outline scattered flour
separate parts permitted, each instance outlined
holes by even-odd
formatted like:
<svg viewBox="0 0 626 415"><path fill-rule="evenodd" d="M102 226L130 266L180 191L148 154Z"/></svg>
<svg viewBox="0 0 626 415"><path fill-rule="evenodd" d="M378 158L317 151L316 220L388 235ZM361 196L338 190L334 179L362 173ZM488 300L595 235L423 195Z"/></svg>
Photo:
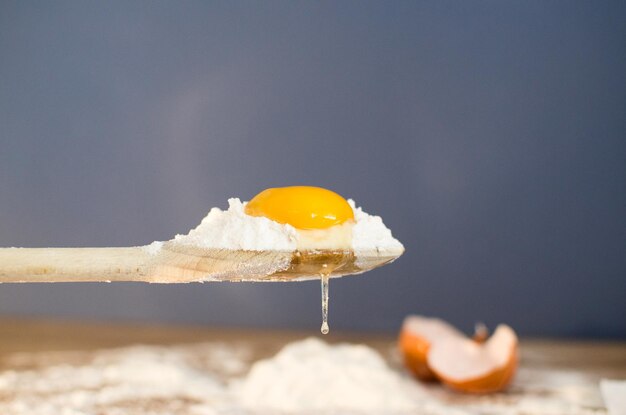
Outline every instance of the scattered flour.
<svg viewBox="0 0 626 415"><path fill-rule="evenodd" d="M602 395L610 415L626 415L626 380L616 380L602 379L600 387L601 386Z"/></svg>
<svg viewBox="0 0 626 415"><path fill-rule="evenodd" d="M264 217L255 217L245 214L244 209L247 202L242 202L237 198L228 199L229 207L226 211L214 207L195 229L191 230L187 235L176 235L174 241L181 244L209 248L247 250L267 250L290 251L295 250L301 237L296 229L292 225L278 223ZM353 200L347 200L354 212L355 218L355 223L352 229L352 246L355 251L396 251L404 249L402 244L392 236L391 232L384 224L380 217L367 214L361 208L357 208ZM151 253L156 254L161 246L154 243L145 248Z"/></svg>
<svg viewBox="0 0 626 415"><path fill-rule="evenodd" d="M509 393L483 396L460 395L449 392L437 385L424 385L389 367L379 354L368 346L348 344L329 345L315 338L289 344L272 358L258 362L246 373L252 353L248 346L219 343L185 346L159 347L139 346L88 353L67 352L38 355L20 354L4 360L4 370L0 372L0 414L7 415L279 415L504 415L597 415L607 413L601 406L585 404L587 395L599 392L596 382L574 373L523 368Z"/></svg>
<svg viewBox="0 0 626 415"><path fill-rule="evenodd" d="M101 414L114 415L125 413L129 406L138 405L148 408L161 406L165 409L173 409L176 404L174 400L201 401L209 399L217 399L224 394L223 387L214 377L191 367L180 354L166 349L134 347L103 352L88 364L75 366L67 364L60 364L36 370L10 371L0 372L0 413L4 415L97 415Z"/></svg>

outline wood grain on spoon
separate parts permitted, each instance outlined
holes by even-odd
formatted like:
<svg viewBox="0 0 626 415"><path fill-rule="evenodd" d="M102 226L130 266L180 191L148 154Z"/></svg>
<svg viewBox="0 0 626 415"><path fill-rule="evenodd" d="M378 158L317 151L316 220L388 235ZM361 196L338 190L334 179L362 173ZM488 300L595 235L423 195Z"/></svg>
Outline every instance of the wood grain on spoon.
<svg viewBox="0 0 626 415"><path fill-rule="evenodd" d="M152 253L145 247L101 248L0 248L0 283L49 282L111 282L115 281L165 283L207 282L218 281L299 281L318 278L323 268L332 268L331 277L362 273L391 262L401 255L402 251L390 253L380 253L376 250L355 256L352 251L308 251L304 252L227 250L223 249L209 249L169 242L165 242L157 253Z"/></svg>

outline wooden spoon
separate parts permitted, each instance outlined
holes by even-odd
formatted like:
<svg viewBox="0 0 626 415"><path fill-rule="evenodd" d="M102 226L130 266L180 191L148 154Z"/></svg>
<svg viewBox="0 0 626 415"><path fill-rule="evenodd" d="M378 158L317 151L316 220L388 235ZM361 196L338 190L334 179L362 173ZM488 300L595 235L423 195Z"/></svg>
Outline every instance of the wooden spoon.
<svg viewBox="0 0 626 415"><path fill-rule="evenodd" d="M374 250L368 252L338 251L251 251L202 248L168 241L163 243L160 249L150 249L153 246L112 248L0 248L0 282L109 282L116 281L166 283L237 281L299 281L320 278L321 274L333 277L362 273L393 261L402 254L403 250L381 252Z"/></svg>

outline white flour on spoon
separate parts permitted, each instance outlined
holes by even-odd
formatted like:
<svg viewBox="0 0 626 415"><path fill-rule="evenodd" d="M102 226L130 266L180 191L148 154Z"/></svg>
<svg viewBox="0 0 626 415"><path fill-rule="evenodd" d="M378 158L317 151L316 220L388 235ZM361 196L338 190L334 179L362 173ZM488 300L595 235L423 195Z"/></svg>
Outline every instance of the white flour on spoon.
<svg viewBox="0 0 626 415"><path fill-rule="evenodd" d="M279 251L288 252L301 251L336 250L340 252L352 251L355 265L368 270L367 258L371 256L387 256L391 258L400 256L404 250L403 245L395 238L379 216L373 216L356 207L354 200L347 200L355 218L342 224L323 229L298 229L288 224L282 224L261 216L252 216L245 213L246 202L242 202L237 198L230 198L228 209L224 211L218 208L213 208L198 226L185 235L176 235L172 242L186 247L254 251ZM327 334L329 330L328 321L329 275L332 270L326 263L320 270L320 277L322 297L322 319L321 332ZM152 255L157 255L161 250L164 242L155 242L143 248Z"/></svg>
<svg viewBox="0 0 626 415"><path fill-rule="evenodd" d="M247 215L244 211L247 202L242 202L237 198L228 199L229 207L226 211L213 207L198 226L185 235L176 235L173 241L177 243L205 248L261 251L266 250L293 251L299 246L301 236L296 228L288 224L281 224L264 217L258 217ZM395 252L404 250L402 244L394 238L379 216L370 215L355 205L354 200L347 200L354 212L355 221L352 227L352 249L356 252L362 251ZM155 242L147 247L148 251L153 254L159 253L162 242Z"/></svg>

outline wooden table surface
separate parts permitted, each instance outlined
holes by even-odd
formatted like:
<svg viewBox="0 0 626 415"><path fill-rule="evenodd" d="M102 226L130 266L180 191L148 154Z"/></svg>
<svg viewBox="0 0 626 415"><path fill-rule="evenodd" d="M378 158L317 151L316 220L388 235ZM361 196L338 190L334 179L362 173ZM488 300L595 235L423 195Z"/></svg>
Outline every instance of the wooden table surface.
<svg viewBox="0 0 626 415"><path fill-rule="evenodd" d="M18 353L24 356L36 356L42 353L62 351L91 351L136 345L181 346L212 342L243 344L254 350L253 360L271 356L289 342L311 336L319 336L332 343L346 341L364 343L381 352L393 366L402 371L396 352L394 359L395 339L391 334L347 333L335 330L327 336L322 336L317 332L193 327L187 326L57 321L10 318L0 318L0 371L13 368L7 365L11 357ZM527 371L581 374L590 387L597 389L597 383L601 378L626 379L626 342L523 339L521 343L521 369ZM588 405L589 410L603 412L601 399L595 397L595 402ZM461 402L458 397L453 397L455 404ZM523 394L525 389L519 388L517 394Z"/></svg>
<svg viewBox="0 0 626 415"><path fill-rule="evenodd" d="M0 318L0 358L16 352L82 351L129 346L137 344L152 345L177 345L217 341L248 342L259 348L259 358L291 341L312 336L320 336L330 342L348 341L365 343L379 350L393 343L395 339L391 335L364 333L349 333L332 330L330 335L323 336L317 331L275 330L248 328L212 328L200 326L141 324L123 323L51 320L42 320L22 318Z"/></svg>
<svg viewBox="0 0 626 415"><path fill-rule="evenodd" d="M275 330L219 328L211 328L195 326L141 324L41 320L21 318L0 318L0 358L12 353L75 350L90 350L128 346L133 344L164 345L195 343L211 341L249 341L259 346L259 357L275 350L288 342L311 336L322 336L317 332L286 330ZM571 369L607 377L626 378L626 342L596 341L588 340L522 339L522 365L543 365L556 368ZM333 330L330 334L321 338L330 342L361 342L379 350L389 349L395 342L395 337L388 334L364 333L355 333Z"/></svg>

